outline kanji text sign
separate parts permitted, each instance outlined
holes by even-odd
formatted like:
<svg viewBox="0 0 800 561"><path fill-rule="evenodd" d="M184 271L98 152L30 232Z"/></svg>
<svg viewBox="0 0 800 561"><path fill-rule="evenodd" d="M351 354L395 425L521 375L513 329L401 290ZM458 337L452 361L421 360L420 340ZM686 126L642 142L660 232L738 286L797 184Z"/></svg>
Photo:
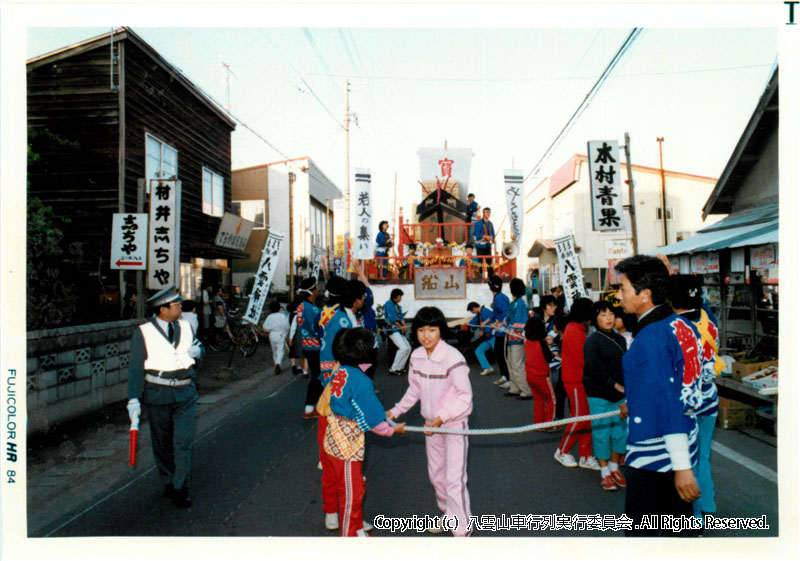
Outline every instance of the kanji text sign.
<svg viewBox="0 0 800 561"><path fill-rule="evenodd" d="M523 171L515 169L506 169L504 172L504 186L512 240L519 249L522 239L524 213L522 208L523 198Z"/></svg>
<svg viewBox="0 0 800 561"><path fill-rule="evenodd" d="M415 299L466 299L466 270L462 268L429 268L414 268Z"/></svg>
<svg viewBox="0 0 800 561"><path fill-rule="evenodd" d="M368 170L356 170L355 177L355 190L354 197L351 202L353 212L351 223L353 230L350 234L354 240L353 256L357 259L372 259L374 255L372 227L371 175Z"/></svg>
<svg viewBox="0 0 800 561"><path fill-rule="evenodd" d="M112 223L111 264L111 269L138 270L145 270L147 266L147 248L148 214L114 213Z"/></svg>
<svg viewBox="0 0 800 561"><path fill-rule="evenodd" d="M588 141L588 157L590 180L590 190L592 202L593 231L607 231L620 230L624 228L621 187L619 153L618 141L610 140Z"/></svg>
<svg viewBox="0 0 800 561"><path fill-rule="evenodd" d="M573 235L570 234L553 240L559 260L560 277L568 306L572 307L572 304L577 298L586 297L586 292L583 274L578 257L575 250Z"/></svg>
<svg viewBox="0 0 800 561"><path fill-rule="evenodd" d="M254 286L249 301L247 309L242 319L254 324L258 323L270 288L273 276L279 260L284 238L283 234L270 229L269 234L264 246L258 270L256 274Z"/></svg>
<svg viewBox="0 0 800 561"><path fill-rule="evenodd" d="M178 283L176 272L178 259L177 250L178 232L177 227L179 216L178 192L180 188L180 182L176 180L150 180L149 243L147 277L147 285L149 289L159 290Z"/></svg>
<svg viewBox="0 0 800 561"><path fill-rule="evenodd" d="M251 233L254 223L239 216L225 211L215 239L215 245L241 251L245 249Z"/></svg>

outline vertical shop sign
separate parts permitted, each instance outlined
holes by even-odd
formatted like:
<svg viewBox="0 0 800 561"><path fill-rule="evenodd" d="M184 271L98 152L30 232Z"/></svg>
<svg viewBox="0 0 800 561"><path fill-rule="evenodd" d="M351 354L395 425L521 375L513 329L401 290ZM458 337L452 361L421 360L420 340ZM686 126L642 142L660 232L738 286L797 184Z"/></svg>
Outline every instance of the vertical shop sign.
<svg viewBox="0 0 800 561"><path fill-rule="evenodd" d="M123 270L145 270L147 265L148 214L114 213L112 221L111 268Z"/></svg>
<svg viewBox="0 0 800 561"><path fill-rule="evenodd" d="M621 194L619 166L619 150L618 141L612 140L588 141L588 153L593 231L611 231L623 229L622 198Z"/></svg>
<svg viewBox="0 0 800 561"><path fill-rule="evenodd" d="M179 234L178 229L180 212L179 195L181 183L177 180L151 179L150 184L149 229L148 244L147 289L159 290L174 284L178 286L178 268L179 256L177 255Z"/></svg>

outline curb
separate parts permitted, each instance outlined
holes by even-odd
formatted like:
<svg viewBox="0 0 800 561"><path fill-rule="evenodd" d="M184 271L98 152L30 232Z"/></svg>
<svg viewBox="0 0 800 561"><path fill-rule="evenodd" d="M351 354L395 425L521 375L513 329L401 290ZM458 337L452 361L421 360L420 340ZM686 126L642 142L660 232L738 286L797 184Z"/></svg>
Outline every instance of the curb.
<svg viewBox="0 0 800 561"><path fill-rule="evenodd" d="M146 420L140 427L137 449L137 464L134 468L129 465L128 425L121 426L117 423L104 426L92 433L64 436L59 453L63 456L71 449L74 453L76 441L84 451L61 461L48 460L43 470L31 469L27 470L28 535L32 537L48 537L67 524L79 514L108 499L120 489L155 470L155 463L152 455L150 433ZM267 366L272 360L259 360L257 368L246 377L237 379L236 374L247 368L240 365L233 371L231 380L216 388L206 386L198 401L193 441L199 441L218 426L219 421L252 402L263 399L296 381L290 370L283 370L289 376L275 376Z"/></svg>

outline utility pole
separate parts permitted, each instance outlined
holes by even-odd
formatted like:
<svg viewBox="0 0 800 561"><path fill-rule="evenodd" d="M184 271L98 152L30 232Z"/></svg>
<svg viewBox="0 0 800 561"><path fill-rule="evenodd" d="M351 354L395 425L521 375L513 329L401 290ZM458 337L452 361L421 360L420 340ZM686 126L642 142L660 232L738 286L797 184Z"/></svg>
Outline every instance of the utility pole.
<svg viewBox="0 0 800 561"><path fill-rule="evenodd" d="M327 269L329 272L332 268L332 249L333 245L332 234L332 226L330 216L330 198L326 196L326 230L325 237L326 235L327 255L328 260L327 263ZM326 279L328 274L326 271Z"/></svg>
<svg viewBox="0 0 800 561"><path fill-rule="evenodd" d="M657 141L659 144L660 168L661 178L661 214L663 230L663 243L665 246L669 243L668 240L667 217L665 176L663 164L663 160L662 147L664 139L663 137L657 137Z"/></svg>
<svg viewBox="0 0 800 561"><path fill-rule="evenodd" d="M293 226L294 222L293 207L293 186L296 179L296 174L290 171L288 175L289 183L289 244L290 288L289 299L290 297L290 302L294 300L294 232Z"/></svg>
<svg viewBox="0 0 800 561"><path fill-rule="evenodd" d="M223 61L221 61L222 66L226 69L226 80L227 100L226 109L229 114L231 107L230 100L230 78L231 74L238 78L232 70L229 64Z"/></svg>
<svg viewBox="0 0 800 561"><path fill-rule="evenodd" d="M345 234L349 237L350 231L350 188L349 161L350 157L349 152L349 135L350 115L349 100L350 82L346 79L345 112L344 128L345 134L345 172L346 176L345 181L344 198L346 215L345 216Z"/></svg>
<svg viewBox="0 0 800 561"><path fill-rule="evenodd" d="M626 165L628 178L629 206L629 212L631 223L631 232L633 251L634 255L638 255L638 245L637 228L634 191L634 180L632 174L632 168L630 150L630 137L627 131L624 136L625 142L624 148L626 159Z"/></svg>

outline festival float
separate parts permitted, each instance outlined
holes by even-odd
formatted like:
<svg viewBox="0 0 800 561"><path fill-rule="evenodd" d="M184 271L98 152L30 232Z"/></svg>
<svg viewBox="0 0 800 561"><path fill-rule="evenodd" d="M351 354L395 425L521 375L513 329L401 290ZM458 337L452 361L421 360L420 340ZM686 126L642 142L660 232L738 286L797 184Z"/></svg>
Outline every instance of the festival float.
<svg viewBox="0 0 800 561"><path fill-rule="evenodd" d="M382 305L388 300L393 289L399 288L404 292L401 304L408 317L413 317L418 309L425 306L438 306L448 319L468 316L467 305L471 300L489 306L493 298L487 283L490 269L507 283L516 273L517 244L501 243L496 238L492 254L487 256L468 255L467 243L475 241L470 239L472 223L467 222L468 212L469 175L472 149L446 148L423 148L419 150L421 175L418 182L419 202L411 207L411 221L404 215L402 206L395 224L389 224L393 244L387 257L375 257L373 248L372 258L365 260L364 268L373 292L378 315L382 313ZM374 246L375 231L372 235L372 248ZM482 189L477 189L479 197Z"/></svg>

